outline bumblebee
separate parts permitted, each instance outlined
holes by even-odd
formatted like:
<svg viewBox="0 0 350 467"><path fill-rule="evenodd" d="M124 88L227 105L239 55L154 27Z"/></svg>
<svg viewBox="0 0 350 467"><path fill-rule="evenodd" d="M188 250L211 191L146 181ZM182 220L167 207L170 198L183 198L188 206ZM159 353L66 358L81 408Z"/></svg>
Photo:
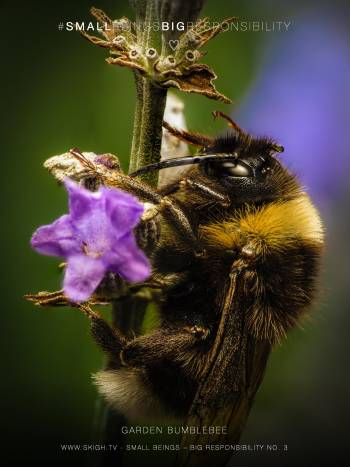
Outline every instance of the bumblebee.
<svg viewBox="0 0 350 467"><path fill-rule="evenodd" d="M161 288L160 327L149 334L128 339L97 316L92 318L92 334L108 358L107 368L95 375L96 384L109 403L132 420L151 421L165 419L183 420L194 402L216 409L233 401L244 387L249 402L253 399L264 370L271 346L282 339L307 311L315 295L323 241L323 228L318 212L294 175L289 172L275 156L284 149L269 138L255 138L245 132L225 114L215 113L228 120L231 130L226 136L214 138L178 130L164 123L167 130L182 140L199 148L197 155L164 161L144 167L129 176L118 174L108 183L135 195L149 207L144 217L144 224L158 218L158 235L144 247L151 260L154 272L151 280ZM141 174L179 165L190 165L185 175L160 189L154 190L136 180ZM196 395L199 383L207 378L201 394Z"/></svg>
<svg viewBox="0 0 350 467"><path fill-rule="evenodd" d="M308 310L315 296L323 241L323 228L318 212L296 178L283 165L276 156L284 149L269 138L257 138L248 134L226 115L217 111L216 115L225 118L231 127L227 135L214 138L165 126L173 135L198 148L196 155L167 160L144 167L129 176L115 170L101 182L133 193L147 208L136 233L139 243L150 258L153 268L152 278L141 286L158 288L162 291L159 305L160 327L148 334L128 338L85 305L81 306L91 319L93 337L108 357L107 367L94 376L98 389L111 405L130 420L149 422L164 420L183 421L190 409L205 407L215 413L222 406L231 406L229 417L241 410L248 411L262 378L271 347L283 338ZM138 180L139 175L179 165L190 166L181 177L155 190ZM220 420L219 425L224 425L226 420Z"/></svg>

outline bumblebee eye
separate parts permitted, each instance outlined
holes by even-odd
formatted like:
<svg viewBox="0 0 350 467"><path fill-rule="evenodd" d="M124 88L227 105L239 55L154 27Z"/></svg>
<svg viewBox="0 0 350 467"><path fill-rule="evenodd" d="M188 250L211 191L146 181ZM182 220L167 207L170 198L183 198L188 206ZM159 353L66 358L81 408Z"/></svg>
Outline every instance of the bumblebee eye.
<svg viewBox="0 0 350 467"><path fill-rule="evenodd" d="M231 162L224 162L222 165L222 174L223 176L244 177L252 176L253 174L252 169L246 164L239 161L235 163Z"/></svg>
<svg viewBox="0 0 350 467"><path fill-rule="evenodd" d="M205 169L206 174L210 176L219 178L224 177L249 177L254 176L253 169L246 163L242 161L227 161L218 163L216 162L211 162L206 164Z"/></svg>

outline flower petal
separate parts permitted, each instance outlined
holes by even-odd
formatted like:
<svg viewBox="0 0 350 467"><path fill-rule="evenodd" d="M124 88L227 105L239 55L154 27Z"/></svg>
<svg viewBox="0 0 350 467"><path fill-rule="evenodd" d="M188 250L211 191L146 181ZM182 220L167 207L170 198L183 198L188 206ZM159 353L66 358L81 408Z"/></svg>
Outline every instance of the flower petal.
<svg viewBox="0 0 350 467"><path fill-rule="evenodd" d="M38 228L34 233L31 239L31 245L33 249L42 254L53 256L60 256L65 257L70 254L77 252L79 248L77 238L72 228L69 215L63 215L50 225L45 225Z"/></svg>
<svg viewBox="0 0 350 467"><path fill-rule="evenodd" d="M106 270L104 263L100 259L96 259L82 255L76 255L69 258L63 285L65 295L71 300L75 302L80 302L88 300L92 294L96 289L104 277Z"/></svg>
<svg viewBox="0 0 350 467"><path fill-rule="evenodd" d="M114 236L117 238L121 238L137 225L144 210L143 205L134 196L117 189L111 189L103 188L100 190L105 201L105 206L106 214L110 221L114 231Z"/></svg>
<svg viewBox="0 0 350 467"><path fill-rule="evenodd" d="M100 192L92 192L78 185L68 178L66 178L64 182L69 195L69 207L71 216L76 220L90 213L92 209L98 202L101 197Z"/></svg>
<svg viewBox="0 0 350 467"><path fill-rule="evenodd" d="M104 259L108 261L108 269L120 275L124 279L130 282L141 282L148 278L151 274L151 267L148 259L143 252L137 245L133 234L128 234L119 240L117 247Z"/></svg>

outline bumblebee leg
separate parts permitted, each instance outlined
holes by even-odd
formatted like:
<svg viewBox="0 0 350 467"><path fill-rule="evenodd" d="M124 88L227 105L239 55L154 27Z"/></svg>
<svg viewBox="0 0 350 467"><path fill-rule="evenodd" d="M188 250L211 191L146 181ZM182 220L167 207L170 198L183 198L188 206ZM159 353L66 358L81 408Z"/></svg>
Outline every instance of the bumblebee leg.
<svg viewBox="0 0 350 467"><path fill-rule="evenodd" d="M63 290L52 292L42 291L35 294L28 294L24 295L24 298L38 306L68 306L71 304L68 300L64 295Z"/></svg>
<svg viewBox="0 0 350 467"><path fill-rule="evenodd" d="M120 353L126 344L127 342L126 338L120 333L120 331L114 328L106 321L103 318L96 314L95 316L90 316L91 322L91 333L96 343L101 349L105 353L108 355L111 360L115 363L121 364L120 357Z"/></svg>
<svg viewBox="0 0 350 467"><path fill-rule="evenodd" d="M88 316L91 322L91 334L96 343L108 357L108 367L118 369L122 364L120 354L122 350L128 342L127 338L118 330L112 326L106 321L96 312L91 309L89 305L85 304L79 306L79 309Z"/></svg>
<svg viewBox="0 0 350 467"><path fill-rule="evenodd" d="M126 344L127 342L126 338L117 330L108 324L97 312L93 311L88 303L80 304L70 302L65 296L62 290L55 292L40 292L37 294L26 295L25 298L30 301L39 306L70 306L78 309L88 316L91 322L91 333L96 343L109 357L110 364L114 367L120 367L121 363L119 356L122 349Z"/></svg>
<svg viewBox="0 0 350 467"><path fill-rule="evenodd" d="M189 178L185 178L179 182L179 188L183 187L188 190L191 190L199 194L206 196L209 200L220 203L223 206L230 206L230 201L229 197L224 195L218 191L206 186L201 183Z"/></svg>
<svg viewBox="0 0 350 467"><path fill-rule="evenodd" d="M230 201L229 197L224 195L218 191L206 186L203 184L193 179L189 178L184 178L173 184L166 191L162 193L167 196L177 193L178 191L182 189L195 192L208 198L209 201L221 203L220 204L225 207L230 205Z"/></svg>
<svg viewBox="0 0 350 467"><path fill-rule="evenodd" d="M189 144L199 147L205 147L209 146L213 143L212 139L206 136L200 134L184 131L186 130L179 130L175 128L170 125L165 121L163 121L163 127L167 130L174 136L183 141Z"/></svg>
<svg viewBox="0 0 350 467"><path fill-rule="evenodd" d="M211 332L207 329L191 326L177 330L159 329L150 334L139 337L129 342L121 352L121 359L125 366L140 367L147 365L151 366L156 363L158 364L162 359L171 360L175 359L180 363L185 363L195 356L192 352L198 350L202 356L206 355L202 347Z"/></svg>
<svg viewBox="0 0 350 467"><path fill-rule="evenodd" d="M38 306L46 307L47 306L62 307L66 306L76 308L81 308L82 305L73 302L68 299L64 294L63 290L53 292L41 291L35 294L28 294L24 295L24 298ZM94 294L90 297L89 302L90 305L106 305L111 301L106 297L98 296Z"/></svg>
<svg viewBox="0 0 350 467"><path fill-rule="evenodd" d="M193 229L186 215L182 209L172 200L166 196L161 199L159 203L152 206L145 211L142 217L143 222L148 222L158 215L158 214L162 214L163 218L175 227L176 231L186 242L186 243L190 242L196 245L196 237L194 233Z"/></svg>
<svg viewBox="0 0 350 467"><path fill-rule="evenodd" d="M191 334L195 337L199 339L204 340L209 336L210 332L209 328L204 327L199 325L194 325L192 326L188 326L184 327L184 330Z"/></svg>
<svg viewBox="0 0 350 467"><path fill-rule="evenodd" d="M176 232L182 236L186 242L190 242L196 245L196 237L194 233L193 229L187 217L181 208L174 202L168 197L164 197L160 204L160 211L165 219L170 223L173 224L176 229Z"/></svg>
<svg viewBox="0 0 350 467"><path fill-rule="evenodd" d="M155 204L161 203L162 198L157 192L150 187L133 178L123 174L119 173L114 175L108 181L107 185L113 187L118 188L138 197L143 201L149 202Z"/></svg>
<svg viewBox="0 0 350 467"><path fill-rule="evenodd" d="M162 213L163 217L169 222L172 223L187 242L189 241L195 244L196 240L192 227L187 217L181 208L172 200L159 194L151 188L129 176L121 174L118 174L113 177L113 181L110 182L110 186L114 186L126 191L138 197L142 200L156 205L152 209L151 215L146 212L143 220L147 221L154 217L158 213Z"/></svg>

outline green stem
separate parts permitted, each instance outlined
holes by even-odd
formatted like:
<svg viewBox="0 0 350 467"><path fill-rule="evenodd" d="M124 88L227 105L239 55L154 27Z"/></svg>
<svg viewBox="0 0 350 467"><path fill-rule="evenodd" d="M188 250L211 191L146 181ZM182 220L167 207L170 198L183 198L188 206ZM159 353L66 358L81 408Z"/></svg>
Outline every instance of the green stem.
<svg viewBox="0 0 350 467"><path fill-rule="evenodd" d="M166 100L167 90L156 86L148 77L144 77L135 71L136 91L136 102L132 145L130 158L129 173L147 164L160 161L160 156L162 133L162 124ZM151 26L159 20L154 0L148 0L146 4L143 0L136 0L134 4L136 12L136 17L141 24L139 24L142 34L142 44L144 51L152 47L160 51L162 40L160 32ZM158 178L158 173L143 175L143 181L153 186L157 186Z"/></svg>
<svg viewBox="0 0 350 467"><path fill-rule="evenodd" d="M156 86L146 78L142 77L136 77L137 97L137 102L135 112L134 126L132 147L130 160L129 171L133 171L148 164L160 161L160 155L162 135L162 125L166 99L166 90ZM143 181L153 186L157 186L158 175L157 172L143 176Z"/></svg>
<svg viewBox="0 0 350 467"><path fill-rule="evenodd" d="M138 166L138 156L140 136L140 132L142 117L143 90L143 83L142 78L139 74L135 72L134 74L135 78L136 92L136 100L134 116L134 121L132 142L130 158L129 163L129 173L130 173L136 170Z"/></svg>

